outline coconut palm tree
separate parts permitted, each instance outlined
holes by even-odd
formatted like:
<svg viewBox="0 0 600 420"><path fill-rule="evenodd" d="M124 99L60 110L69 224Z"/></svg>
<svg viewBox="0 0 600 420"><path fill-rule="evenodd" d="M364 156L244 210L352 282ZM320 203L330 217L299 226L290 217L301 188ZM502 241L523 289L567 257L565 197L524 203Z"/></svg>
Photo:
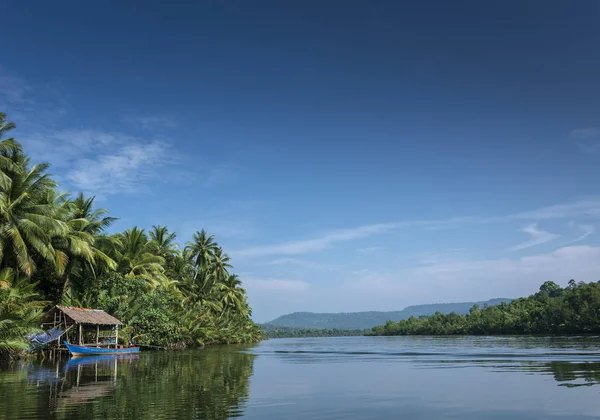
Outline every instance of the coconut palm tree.
<svg viewBox="0 0 600 420"><path fill-rule="evenodd" d="M2 266L14 268L17 272L29 277L35 270L38 261L53 261L59 273L64 265L63 256L55 251L51 244L50 238L65 236L68 231L68 226L56 217L56 210L54 204L48 203L47 198L49 192L56 188L56 183L45 173L49 166L43 163L34 165L30 167L29 160L20 150L20 146L15 146L4 139L0 144L0 154L11 161L11 165L0 164L0 171L3 175L0 179L0 259Z"/></svg>
<svg viewBox="0 0 600 420"><path fill-rule="evenodd" d="M108 212L104 209L93 210L94 197L86 199L81 193L73 200L69 200L66 195L58 195L53 192L49 194L49 203L53 203L57 211L57 218L63 221L68 227L66 235L51 238L51 243L57 254L56 260L64 263L64 267L59 267L58 271L62 272L61 280L62 286L62 301L66 295L74 296L75 294L71 287L72 278L81 279L86 273L95 277L97 269L105 270L107 269L114 270L117 266L116 262L96 246L96 241L103 229L111 224L116 219L102 216Z"/></svg>
<svg viewBox="0 0 600 420"><path fill-rule="evenodd" d="M193 255L195 268L194 279L198 277L200 270L205 269L213 259L213 257L218 247L217 243L214 240L214 235L208 235L205 230L201 230L193 235L193 241L188 243L187 247Z"/></svg>
<svg viewBox="0 0 600 420"><path fill-rule="evenodd" d="M241 287L242 283L238 276L234 274L230 274L217 286L221 296L220 300L222 303L224 308L232 308L237 311L243 312L247 306L246 299L246 291Z"/></svg>
<svg viewBox="0 0 600 420"><path fill-rule="evenodd" d="M5 134L16 127L15 123L6 120L6 114L2 112L0 112L0 138L4 137Z"/></svg>
<svg viewBox="0 0 600 420"><path fill-rule="evenodd" d="M165 261L163 257L153 254L151 244L143 229L136 227L129 229L123 233L118 235L120 243L115 260L118 261L118 271L122 272L126 277L144 276L155 285L163 284L167 281L164 275L164 266Z"/></svg>
<svg viewBox="0 0 600 420"><path fill-rule="evenodd" d="M215 251L212 259L210 263L210 271L214 274L214 278L215 282L220 282L229 274L227 269L233 266L229 264L230 258L228 254L224 253L222 248L218 247Z"/></svg>
<svg viewBox="0 0 600 420"><path fill-rule="evenodd" d="M42 314L42 310L46 303L38 300L38 295L35 290L35 284L29 283L27 279L21 279L15 280L9 269L3 269L0 275L4 278L0 283L0 358L6 358L11 352L28 349L29 345L28 340L24 337L28 334L40 331L37 325Z"/></svg>
<svg viewBox="0 0 600 420"><path fill-rule="evenodd" d="M175 256L177 254L176 233L170 232L166 226L158 226L154 225L152 230L148 233L151 239L151 246L156 254L164 258L171 257Z"/></svg>

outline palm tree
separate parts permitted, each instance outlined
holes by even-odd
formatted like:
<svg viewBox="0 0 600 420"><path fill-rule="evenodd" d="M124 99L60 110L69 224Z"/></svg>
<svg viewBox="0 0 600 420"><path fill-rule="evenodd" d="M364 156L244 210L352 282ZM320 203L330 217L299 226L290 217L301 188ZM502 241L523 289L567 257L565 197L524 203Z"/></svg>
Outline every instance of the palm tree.
<svg viewBox="0 0 600 420"><path fill-rule="evenodd" d="M212 260L218 246L214 240L214 235L208 235L204 229L199 232L196 232L193 236L193 242L188 243L187 247L191 252L194 257L194 263L195 267L194 280L198 277L200 270L206 268Z"/></svg>
<svg viewBox="0 0 600 420"><path fill-rule="evenodd" d="M29 283L26 279L14 280L12 274L5 269L1 271L3 280L0 287L0 358L5 358L17 350L27 350L29 346L28 340L24 337L28 334L40 331L37 325L42 314L42 309L46 303L38 300L38 296L35 290L35 284Z"/></svg>
<svg viewBox="0 0 600 420"><path fill-rule="evenodd" d="M228 254L224 253L222 248L218 247L215 251L211 262L210 263L211 272L214 274L214 278L216 282L220 282L229 274L226 268L231 268L233 265L229 264L230 258Z"/></svg>
<svg viewBox="0 0 600 420"><path fill-rule="evenodd" d="M17 127L16 126L13 122L11 122L6 120L6 114L2 112L0 112L0 138L1 138L9 131Z"/></svg>
<svg viewBox="0 0 600 420"><path fill-rule="evenodd" d="M108 211L104 209L93 210L94 197L85 199L82 193L73 200L68 200L66 196L49 193L49 203L54 203L57 210L57 218L61 219L68 227L67 234L63 236L53 237L51 242L58 256L57 260L66 264L57 271L62 272L61 280L62 286L62 301L67 294L72 297L74 291L70 290L72 276L82 278L87 268L95 278L97 268L115 270L117 265L114 260L96 246L96 240L105 228L113 222L116 218L103 217ZM67 293L68 289L72 293Z"/></svg>
<svg viewBox="0 0 600 420"><path fill-rule="evenodd" d="M222 282L218 284L218 288L221 294L221 300L224 308L232 308L240 312L243 312L247 306L246 299L246 291L241 287L242 283L238 276L234 274L229 274Z"/></svg>
<svg viewBox="0 0 600 420"><path fill-rule="evenodd" d="M12 157L18 154L22 154L22 146L11 137L0 142L0 170L4 171L9 170L13 171L17 168L12 159ZM6 121L6 114L1 112L0 113L0 139L2 139L5 135L7 133L17 126L12 122ZM4 178L7 175L1 174Z"/></svg>
<svg viewBox="0 0 600 420"><path fill-rule="evenodd" d="M166 269L166 273L169 278L172 278L180 282L182 282L193 279L194 268L193 265L193 257L190 250L186 248L181 252L176 252L169 260Z"/></svg>
<svg viewBox="0 0 600 420"><path fill-rule="evenodd" d="M164 269L163 265L165 261L163 257L156 255L152 253L152 246L142 228L134 227L119 235L120 245L117 252L118 270L123 273L128 277L143 276L156 285L165 283Z"/></svg>
<svg viewBox="0 0 600 420"><path fill-rule="evenodd" d="M55 252L50 242L50 237L58 237L66 235L68 227L65 223L57 219L55 206L47 202L48 192L56 188L55 182L45 173L49 165L42 163L29 167L29 159L20 150L18 143L3 139L0 143L0 154L5 160L0 159L0 206L0 259L2 266L14 268L17 272L29 276L36 270L36 259L54 262L58 270L64 266L63 256Z"/></svg>
<svg viewBox="0 0 600 420"><path fill-rule="evenodd" d="M166 226L158 226L154 225L153 230L148 233L151 239L151 245L155 253L160 256L164 258L171 257L177 254L177 244L174 242L176 238L176 233L170 232Z"/></svg>

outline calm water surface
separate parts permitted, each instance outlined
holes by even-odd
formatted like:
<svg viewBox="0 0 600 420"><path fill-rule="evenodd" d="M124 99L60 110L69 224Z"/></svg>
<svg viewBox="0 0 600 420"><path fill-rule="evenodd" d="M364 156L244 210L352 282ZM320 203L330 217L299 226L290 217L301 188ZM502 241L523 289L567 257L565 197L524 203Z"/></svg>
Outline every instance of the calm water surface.
<svg viewBox="0 0 600 420"><path fill-rule="evenodd" d="M461 338L397 337L346 337L340 338L275 339L250 347L233 346L180 352L145 352L136 357L105 357L73 359L59 363L37 363L0 371L0 419L224 419L238 417L257 419L577 419L600 418L600 338L478 337Z"/></svg>

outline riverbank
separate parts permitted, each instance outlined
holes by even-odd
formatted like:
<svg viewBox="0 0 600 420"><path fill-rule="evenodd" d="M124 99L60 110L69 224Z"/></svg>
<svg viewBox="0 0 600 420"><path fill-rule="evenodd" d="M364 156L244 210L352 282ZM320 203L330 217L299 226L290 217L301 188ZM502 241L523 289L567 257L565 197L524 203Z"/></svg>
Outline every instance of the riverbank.
<svg viewBox="0 0 600 420"><path fill-rule="evenodd" d="M473 306L468 314L464 315L453 313L447 314L437 313L431 316L411 318L397 322L389 321L384 325L372 328L366 335L374 336L415 335L509 335L550 334L554 335L585 334L600 334L600 282L576 282L572 279L565 289L553 282L545 282L536 294L497 305L480 308L478 305Z"/></svg>

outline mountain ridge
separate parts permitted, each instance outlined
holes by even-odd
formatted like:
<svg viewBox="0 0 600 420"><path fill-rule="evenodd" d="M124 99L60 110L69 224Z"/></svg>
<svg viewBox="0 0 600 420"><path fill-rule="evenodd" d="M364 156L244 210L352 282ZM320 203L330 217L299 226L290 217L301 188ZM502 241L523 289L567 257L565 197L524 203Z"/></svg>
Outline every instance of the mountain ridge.
<svg viewBox="0 0 600 420"><path fill-rule="evenodd" d="M436 312L447 313L454 312L462 314L466 314L473 305L477 304L481 306L486 305L492 306L505 302L509 302L513 299L505 298L495 298L486 301L472 302L440 303L413 305L397 311L370 311L329 313L307 312L296 312L280 316L271 321L264 323L265 325L293 328L338 329L348 330L367 329L384 324L389 320L396 322L413 316L417 317L431 315Z"/></svg>

